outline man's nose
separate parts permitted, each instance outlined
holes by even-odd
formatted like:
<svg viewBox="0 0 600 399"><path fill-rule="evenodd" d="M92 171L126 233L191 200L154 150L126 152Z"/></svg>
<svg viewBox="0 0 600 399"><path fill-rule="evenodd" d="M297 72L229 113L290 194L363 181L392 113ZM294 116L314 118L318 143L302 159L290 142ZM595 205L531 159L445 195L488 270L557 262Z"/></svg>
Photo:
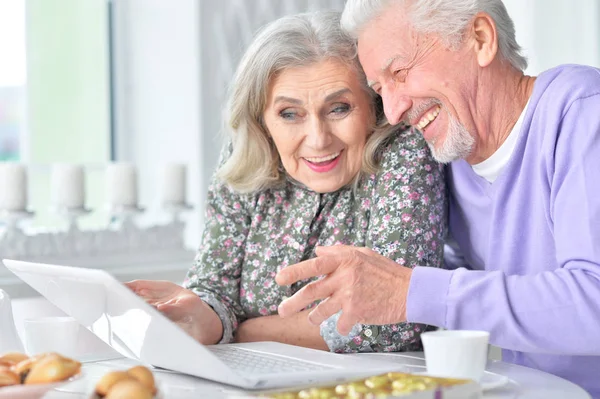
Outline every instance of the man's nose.
<svg viewBox="0 0 600 399"><path fill-rule="evenodd" d="M383 87L381 93L384 108L384 112L390 124L395 125L402 121L405 113L412 107L412 100L407 96L401 93L399 89L396 87L388 85Z"/></svg>

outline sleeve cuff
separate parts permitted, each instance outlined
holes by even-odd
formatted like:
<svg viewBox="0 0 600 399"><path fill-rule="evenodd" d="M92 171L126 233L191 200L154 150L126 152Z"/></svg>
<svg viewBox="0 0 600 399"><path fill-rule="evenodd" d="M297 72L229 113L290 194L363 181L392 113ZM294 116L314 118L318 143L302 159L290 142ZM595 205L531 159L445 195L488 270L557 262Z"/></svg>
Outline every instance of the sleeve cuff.
<svg viewBox="0 0 600 399"><path fill-rule="evenodd" d="M221 339L217 344L222 344L229 343L233 342L234 327L231 321L230 317L230 313L226 307L212 295L206 293L200 292L195 293L207 304L212 307L215 312L218 316L221 321L223 328L223 335Z"/></svg>
<svg viewBox="0 0 600 399"><path fill-rule="evenodd" d="M353 327L348 336L341 335L337 330L337 323L342 312L340 311L321 323L320 328L320 333L331 352L348 352L347 348L349 344L356 336L360 335L362 328L362 324L357 324Z"/></svg>
<svg viewBox="0 0 600 399"><path fill-rule="evenodd" d="M432 325L439 327L446 327L447 300L449 288L454 271L430 267L414 267L410 281L407 299L407 321L413 323L420 323Z"/></svg>

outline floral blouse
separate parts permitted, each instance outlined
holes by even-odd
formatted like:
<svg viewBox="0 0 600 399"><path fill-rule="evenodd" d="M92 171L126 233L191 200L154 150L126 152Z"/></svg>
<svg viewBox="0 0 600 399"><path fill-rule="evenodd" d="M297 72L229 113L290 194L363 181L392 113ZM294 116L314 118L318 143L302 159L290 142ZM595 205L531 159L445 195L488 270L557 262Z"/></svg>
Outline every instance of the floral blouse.
<svg viewBox="0 0 600 399"><path fill-rule="evenodd" d="M441 266L447 219L447 205L443 166L434 161L420 133L412 128L394 133L383 149L379 173L363 176L356 187L347 187L331 193L318 194L289 179L280 187L251 194L238 194L215 177L208 191L206 222L200 249L184 283L185 287L192 290L214 309L222 321L224 332L221 343L231 342L238 325L246 319L277 314L277 307L284 298L291 296L311 280L303 281L282 288L275 283L275 274L283 268L315 256L315 247L340 244L368 247L404 266ZM356 325L348 337L339 335L334 326L339 315L335 315L321 325L321 334L332 352L408 351L421 349L419 336L427 326L409 323L379 326Z"/></svg>

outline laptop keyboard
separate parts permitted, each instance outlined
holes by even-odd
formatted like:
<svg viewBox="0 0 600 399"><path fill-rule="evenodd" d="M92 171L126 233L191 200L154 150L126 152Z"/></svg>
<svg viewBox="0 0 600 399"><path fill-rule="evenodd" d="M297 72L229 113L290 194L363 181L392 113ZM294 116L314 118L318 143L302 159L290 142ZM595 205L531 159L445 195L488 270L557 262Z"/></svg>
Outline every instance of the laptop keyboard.
<svg viewBox="0 0 600 399"><path fill-rule="evenodd" d="M318 364L298 359L257 352L243 349L232 346L214 346L209 349L228 366L234 370L249 374L276 374L288 372L311 371L329 370L334 367Z"/></svg>

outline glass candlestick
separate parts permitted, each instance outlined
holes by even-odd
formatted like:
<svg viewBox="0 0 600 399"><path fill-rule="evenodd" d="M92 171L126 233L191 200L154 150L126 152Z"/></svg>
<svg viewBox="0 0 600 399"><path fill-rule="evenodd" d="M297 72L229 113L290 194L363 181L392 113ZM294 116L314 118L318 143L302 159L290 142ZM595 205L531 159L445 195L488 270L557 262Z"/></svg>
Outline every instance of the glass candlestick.
<svg viewBox="0 0 600 399"><path fill-rule="evenodd" d="M66 220L67 224L67 231L74 231L80 229L77 222L80 217L87 215L93 211L84 207L74 207L58 206L53 208L53 211L62 218Z"/></svg>
<svg viewBox="0 0 600 399"><path fill-rule="evenodd" d="M179 220L181 214L190 211L194 209L192 205L183 203L163 203L163 208L170 214L172 218L172 222L175 222Z"/></svg>
<svg viewBox="0 0 600 399"><path fill-rule="evenodd" d="M0 211L0 220L5 226L6 234L13 234L20 231L19 226L22 221L30 219L36 214L32 211L24 210L8 210L4 209Z"/></svg>
<svg viewBox="0 0 600 399"><path fill-rule="evenodd" d="M123 229L127 229L135 226L134 221L135 217L139 215L144 212L144 208L138 206L132 205L116 205L110 204L108 205L111 224L115 225L119 228Z"/></svg>

